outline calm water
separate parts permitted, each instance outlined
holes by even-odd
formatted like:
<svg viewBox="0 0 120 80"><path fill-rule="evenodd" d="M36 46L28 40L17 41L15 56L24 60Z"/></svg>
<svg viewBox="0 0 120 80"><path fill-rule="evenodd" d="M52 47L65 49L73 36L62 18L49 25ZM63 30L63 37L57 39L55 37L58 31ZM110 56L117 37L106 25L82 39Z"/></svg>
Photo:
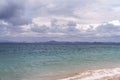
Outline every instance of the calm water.
<svg viewBox="0 0 120 80"><path fill-rule="evenodd" d="M43 80L46 77L48 77L63 74L75 71L82 71L90 69L104 68L115 67L120 67L120 45L51 45L33 44L0 44L0 80L31 80L39 78L39 80Z"/></svg>

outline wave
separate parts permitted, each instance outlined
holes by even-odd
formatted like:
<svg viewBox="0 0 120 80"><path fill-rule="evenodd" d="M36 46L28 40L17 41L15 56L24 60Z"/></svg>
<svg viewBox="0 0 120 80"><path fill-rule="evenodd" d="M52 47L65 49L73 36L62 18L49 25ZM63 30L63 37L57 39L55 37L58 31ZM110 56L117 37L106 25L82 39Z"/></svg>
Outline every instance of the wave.
<svg viewBox="0 0 120 80"><path fill-rule="evenodd" d="M120 68L115 68L111 69L105 69L93 70L89 70L85 72L81 73L78 74L72 77L65 78L63 79L58 79L61 80L120 80Z"/></svg>

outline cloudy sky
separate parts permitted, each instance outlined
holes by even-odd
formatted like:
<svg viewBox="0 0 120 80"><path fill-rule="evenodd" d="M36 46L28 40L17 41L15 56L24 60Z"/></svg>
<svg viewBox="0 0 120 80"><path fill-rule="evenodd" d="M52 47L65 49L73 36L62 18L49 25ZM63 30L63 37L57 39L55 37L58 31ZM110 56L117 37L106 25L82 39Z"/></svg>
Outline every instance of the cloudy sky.
<svg viewBox="0 0 120 80"><path fill-rule="evenodd" d="M84 41L91 42L95 41L102 42L120 42L120 1L118 0L0 0L0 40L17 41L23 41L34 42L54 40L61 41Z"/></svg>

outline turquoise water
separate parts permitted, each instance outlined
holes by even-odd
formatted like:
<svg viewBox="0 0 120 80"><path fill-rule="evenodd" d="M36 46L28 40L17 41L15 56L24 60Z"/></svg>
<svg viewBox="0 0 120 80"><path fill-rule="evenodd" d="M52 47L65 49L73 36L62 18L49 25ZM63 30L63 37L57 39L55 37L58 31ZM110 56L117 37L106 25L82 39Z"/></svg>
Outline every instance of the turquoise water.
<svg viewBox="0 0 120 80"><path fill-rule="evenodd" d="M36 43L30 44L19 44L15 43L13 44L0 44L0 80L32 80L38 78L40 79L38 80L42 80L46 77L54 76L66 73L69 72L67 73L74 71L82 71L90 69L104 68L115 67L120 67L120 45L98 45L93 44L89 45L65 45L61 44L57 45L50 45L34 44Z"/></svg>

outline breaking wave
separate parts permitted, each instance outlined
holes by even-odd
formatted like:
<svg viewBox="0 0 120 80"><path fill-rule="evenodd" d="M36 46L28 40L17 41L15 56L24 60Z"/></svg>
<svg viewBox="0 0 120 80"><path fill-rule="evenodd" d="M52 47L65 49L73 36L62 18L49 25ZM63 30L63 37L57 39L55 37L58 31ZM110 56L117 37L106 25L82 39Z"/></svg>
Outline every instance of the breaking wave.
<svg viewBox="0 0 120 80"><path fill-rule="evenodd" d="M85 72L81 73L78 74L72 77L65 78L63 79L58 79L61 80L120 80L120 68L116 68L112 69L105 69L93 70L89 70Z"/></svg>

